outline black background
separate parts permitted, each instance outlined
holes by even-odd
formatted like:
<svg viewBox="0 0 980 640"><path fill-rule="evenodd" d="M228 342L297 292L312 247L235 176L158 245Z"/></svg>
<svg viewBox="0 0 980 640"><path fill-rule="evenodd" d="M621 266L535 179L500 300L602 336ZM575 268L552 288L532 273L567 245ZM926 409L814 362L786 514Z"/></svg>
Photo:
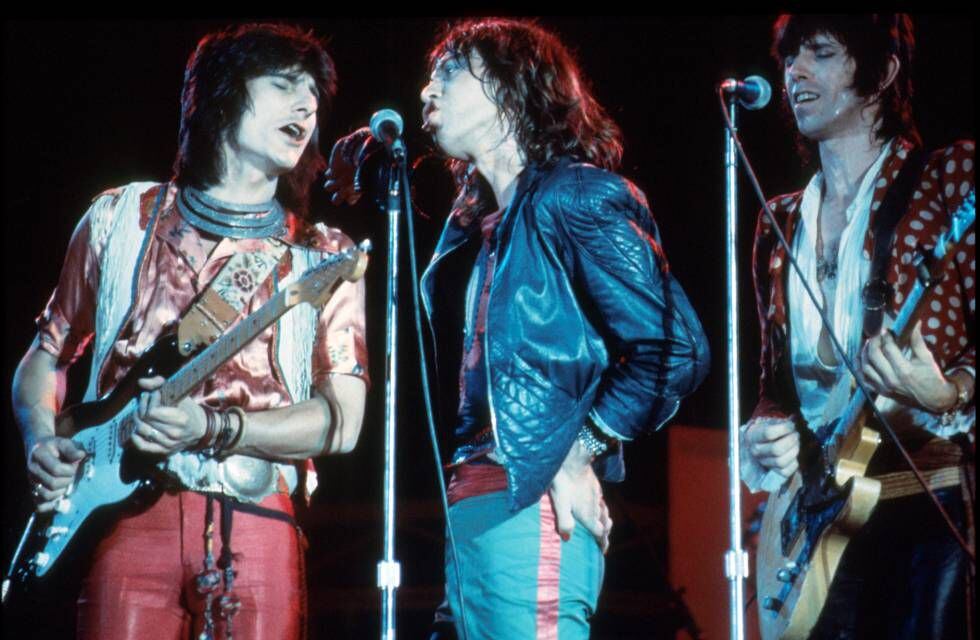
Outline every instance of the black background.
<svg viewBox="0 0 980 640"><path fill-rule="evenodd" d="M3 371L4 468L3 563L7 561L28 513L23 452L11 415L8 392L15 365L34 335L33 318L41 311L55 283L71 231L91 198L103 189L137 180L167 180L174 155L183 65L199 38L230 20L86 21L10 21L4 23L3 177L5 333ZM714 363L707 381L683 406L674 422L723 430L727 421L726 401L723 129L714 85L724 77L761 73L779 89L781 77L768 55L772 14L725 17L540 18L573 48L598 97L625 132L626 152L622 172L647 192L674 274L683 284L708 333ZM362 438L354 454L320 461L321 487L307 528L310 536L311 637L375 637L378 605L374 565L381 555L380 524L384 361L385 217L367 204L337 210L317 197L316 216L358 238L371 237L376 248L368 277L372 389ZM666 586L666 439L663 431L628 446L629 481L608 490L616 525L595 637L669 637L677 615ZM420 131L419 90L426 79L424 56L446 19L335 19L289 20L325 36L339 72L339 95L319 137L325 154L336 137L365 124L373 111L388 106L405 115L409 152L416 156L430 147ZM403 308L399 446L399 535L396 555L403 565L403 588L399 590L399 633L406 638L421 637L441 593L442 519L438 509L432 458L423 423L411 316ZM955 15L920 15L916 17L919 51L912 71L916 86L915 111L926 144L934 147L974 134L974 19ZM740 114L740 132L768 196L802 187L810 173L796 158L791 127L778 105L778 97L765 110ZM741 182L740 269L742 414L751 411L756 392L758 334L748 270L751 236L758 204L745 181ZM419 206L432 217L417 219L419 257L425 264L446 211L451 187L438 162L429 162L415 176ZM38 600L38 637L59 637L71 632L71 580L66 578L57 595ZM72 388L80 393L87 363L74 373Z"/></svg>

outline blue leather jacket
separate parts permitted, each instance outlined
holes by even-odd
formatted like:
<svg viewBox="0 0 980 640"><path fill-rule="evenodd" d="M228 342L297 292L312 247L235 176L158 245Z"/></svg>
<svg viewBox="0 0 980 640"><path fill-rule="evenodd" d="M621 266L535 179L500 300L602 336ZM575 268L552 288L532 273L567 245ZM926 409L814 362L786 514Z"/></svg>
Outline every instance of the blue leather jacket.
<svg viewBox="0 0 980 640"><path fill-rule="evenodd" d="M514 198L494 232L491 248L498 256L489 295L484 350L488 372L491 419L498 454L506 468L512 509L524 508L539 500L561 465L588 416L604 431L624 441L660 427L675 414L682 398L694 390L708 372L709 356L703 329L679 284L671 277L654 222L641 191L626 179L590 165L564 160L548 168L531 166L522 173ZM479 224L464 228L453 215L446 224L429 267L422 278L422 294L436 349L436 373L446 429L456 414L463 306L461 293L480 243ZM618 481L625 476L620 453L600 461L597 470L604 479Z"/></svg>

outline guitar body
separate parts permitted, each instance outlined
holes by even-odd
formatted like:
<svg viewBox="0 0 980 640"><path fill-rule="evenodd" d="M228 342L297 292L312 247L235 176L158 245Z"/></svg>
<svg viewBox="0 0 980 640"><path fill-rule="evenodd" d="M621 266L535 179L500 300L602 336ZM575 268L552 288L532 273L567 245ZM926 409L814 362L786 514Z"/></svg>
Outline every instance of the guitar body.
<svg viewBox="0 0 980 640"><path fill-rule="evenodd" d="M827 476L814 468L802 468L778 491L770 495L763 518L756 567L756 584L762 640L806 639L818 618L847 544L869 519L880 495L880 482L863 476L880 440L879 434L870 428L859 426L850 431L842 446L831 483L836 487L829 492L822 486L827 484Z"/></svg>
<svg viewBox="0 0 980 640"><path fill-rule="evenodd" d="M23 581L47 574L89 518L97 511L125 500L140 488L150 486L158 475L161 458L144 455L129 446L138 409L139 379L160 376L166 380L160 390L162 404L173 406L216 371L221 365L289 310L302 303L321 309L342 280L357 281L365 272L370 242L366 242L328 257L304 273L299 280L283 288L259 309L217 338L198 332L194 326L182 336L180 330L162 337L140 357L110 394L97 401L73 406L57 416L55 426L57 435L70 438L88 454L79 465L72 484L51 515L35 516L15 554L4 584L4 599L11 578Z"/></svg>
<svg viewBox="0 0 980 640"><path fill-rule="evenodd" d="M869 519L880 497L881 482L863 476L881 440L878 432L865 426L867 409L863 393L855 392L844 411L837 420L816 430L801 451L799 471L776 492L770 495L763 518L756 567L756 582L762 640L807 638L820 615L847 544ZM906 343L925 290L940 282L943 265L948 253L972 226L975 219L975 193L972 189L951 217L950 226L936 241L931 256L919 256L919 275L890 327L901 345Z"/></svg>
<svg viewBox="0 0 980 640"><path fill-rule="evenodd" d="M178 351L176 335L167 335L160 338L139 360L110 394L97 401L75 405L67 409L56 418L56 429L59 435L70 438L88 454L79 465L73 484L65 498L60 501L55 512L44 518L42 527L37 530L32 546L36 549L29 561L31 573L39 577L44 576L61 556L85 521L98 509L127 500L136 490L152 485L156 461L126 446L137 406L137 399L140 389L137 382L140 378L158 376L168 377L180 368L185 359Z"/></svg>

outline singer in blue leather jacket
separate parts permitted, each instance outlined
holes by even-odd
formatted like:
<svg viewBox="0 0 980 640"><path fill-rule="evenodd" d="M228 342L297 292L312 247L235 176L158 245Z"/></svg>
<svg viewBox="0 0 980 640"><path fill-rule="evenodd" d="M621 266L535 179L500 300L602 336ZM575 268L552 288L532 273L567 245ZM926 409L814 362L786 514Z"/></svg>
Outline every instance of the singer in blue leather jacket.
<svg viewBox="0 0 980 640"><path fill-rule="evenodd" d="M654 221L641 191L613 171L622 154L619 130L591 95L570 54L555 36L528 22L492 19L468 21L452 27L430 53L430 78L421 93L424 126L450 161L458 186L456 201L422 282L423 299L432 331L444 431L448 426L455 438L448 491L449 527L457 542L446 551L446 602L437 613L435 630L451 619L459 638L563 637L587 639L598 600L612 523L598 478L624 479L621 442L664 425L707 373L708 355L702 328L679 284L671 276Z"/></svg>
<svg viewBox="0 0 980 640"><path fill-rule="evenodd" d="M621 132L595 100L571 55L556 37L530 22L492 19L467 21L451 27L430 54L430 78L422 92L424 128L448 159L459 191L432 260L422 279L423 300L430 326L442 430L452 435L448 527L457 543L446 547L446 601L437 613L435 630L446 631L451 624L460 638L588 637L598 599L612 524L598 478L623 480L622 442L662 426L706 375L709 362L704 332L681 287L671 275L654 221L641 191L614 171L622 156ZM344 176L344 158L358 147L357 134L335 145L327 188L336 191L334 201L357 199Z"/></svg>
<svg viewBox="0 0 980 640"><path fill-rule="evenodd" d="M487 303L484 355L489 376L491 422L507 478L512 509L524 508L541 498L588 418L609 437L625 441L660 427L675 414L683 397L691 393L707 374L709 363L707 342L700 323L678 282L671 276L654 221L642 192L626 179L591 165L562 158L550 167L528 166L521 176L513 199L495 230L490 250L498 256ZM480 240L479 224L461 225L461 214L448 218L430 266L422 277L423 301L433 329L438 361L440 397L453 409L458 402L454 376L459 368L460 322L454 318L462 308L459 279ZM605 480L621 481L625 474L620 447L599 460Z"/></svg>

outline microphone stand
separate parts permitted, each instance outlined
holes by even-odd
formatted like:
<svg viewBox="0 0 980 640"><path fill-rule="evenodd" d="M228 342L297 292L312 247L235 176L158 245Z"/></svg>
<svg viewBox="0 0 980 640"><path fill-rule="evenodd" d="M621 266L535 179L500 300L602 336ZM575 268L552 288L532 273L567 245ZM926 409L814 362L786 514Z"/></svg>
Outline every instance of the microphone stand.
<svg viewBox="0 0 980 640"><path fill-rule="evenodd" d="M390 145L390 161L386 208L389 220L388 251L388 274L386 324L385 436L384 495L384 531L383 535L384 555L377 568L377 583L382 592L381 611L381 640L395 640L395 591L400 586L401 568L394 555L395 523L395 461L397 362L397 314L399 247L399 219L401 212L401 177L406 157L404 145Z"/></svg>
<svg viewBox="0 0 980 640"><path fill-rule="evenodd" d="M730 584L729 596L730 616L730 639L742 640L744 636L744 582L749 576L748 556L742 546L742 535L740 459L740 404L738 308L737 251L737 153L733 133L726 128L726 149L725 153L727 217L726 221L727 295L727 333L729 424L729 510L730 547L725 556L725 574ZM728 105L733 131L735 127L737 107L737 98L735 94L728 94Z"/></svg>

